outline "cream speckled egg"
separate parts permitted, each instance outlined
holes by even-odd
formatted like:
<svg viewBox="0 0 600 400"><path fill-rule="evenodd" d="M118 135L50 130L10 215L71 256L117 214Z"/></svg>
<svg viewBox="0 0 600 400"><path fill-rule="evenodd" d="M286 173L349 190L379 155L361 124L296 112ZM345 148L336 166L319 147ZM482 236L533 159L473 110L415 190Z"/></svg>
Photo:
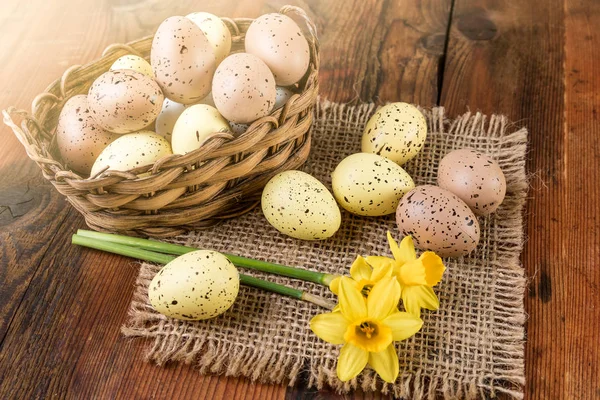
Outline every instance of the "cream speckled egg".
<svg viewBox="0 0 600 400"><path fill-rule="evenodd" d="M88 105L97 124L109 131L121 134L137 131L142 129L153 123L161 110L164 98L162 91L156 82L149 77L139 72L127 69L109 71L103 74L94 81L88 93Z"/></svg>
<svg viewBox="0 0 600 400"><path fill-rule="evenodd" d="M151 51L151 64L157 80L167 98L182 104L193 104L201 100L210 92L212 79L217 64L214 49L201 29L189 19L181 16L168 17L161 23L153 39Z"/></svg>
<svg viewBox="0 0 600 400"><path fill-rule="evenodd" d="M272 71L278 86L284 86L291 85L299 81L305 74L309 65L310 59L309 45L300 28L290 17L277 13L263 15L255 19L248 29L245 38L245 52L255 55L265 62Z"/></svg>
<svg viewBox="0 0 600 400"><path fill-rule="evenodd" d="M155 132L166 139L170 142L172 137L173 129L177 120L186 108L187 106L173 101L169 99L165 99L163 103L162 109L155 122Z"/></svg>
<svg viewBox="0 0 600 400"><path fill-rule="evenodd" d="M114 62L110 68L110 70L130 69L141 73L153 79L155 78L155 76L151 66L146 60L138 56L134 55L126 55L119 58Z"/></svg>
<svg viewBox="0 0 600 400"><path fill-rule="evenodd" d="M180 256L163 267L152 280L148 288L148 296L153 307L159 312L169 317L185 320L203 320L215 317L227 311L234 303L239 291L239 275L235 266L223 255L215 251L203 250L197 250Z"/></svg>
<svg viewBox="0 0 600 400"><path fill-rule="evenodd" d="M223 116L232 122L241 123L250 123L270 113L275 103L276 97L276 87L273 75L265 63L255 56L244 53L239 53L228 56L218 67L213 78L212 89L213 97L216 107Z"/></svg>
<svg viewBox="0 0 600 400"><path fill-rule="evenodd" d="M471 149L461 149L450 152L441 160L438 170L438 185L456 195L461 199L478 215L488 215L495 211L503 201L506 191L506 182L505 177L498 163L486 155Z"/></svg>
<svg viewBox="0 0 600 400"><path fill-rule="evenodd" d="M365 127L362 139L362 152L378 154L392 160L398 164L402 165L416 156L423 147L427 134L427 124L424 116L417 108L410 104L400 102L389 104L379 109L370 119Z"/></svg>
<svg viewBox="0 0 600 400"><path fill-rule="evenodd" d="M127 171L137 167L150 166L159 159L165 156L172 154L171 147L167 140L153 132L149 131L142 131L121 136L111 143L102 151L93 165L91 171L91 176L95 175L105 168L115 171Z"/></svg>
<svg viewBox="0 0 600 400"><path fill-rule="evenodd" d="M186 17L194 22L203 32L210 43L213 47L218 64L228 55L231 49L231 35L229 30L223 21L218 17L212 14L205 12L196 12L188 15Z"/></svg>
<svg viewBox="0 0 600 400"><path fill-rule="evenodd" d="M414 187L414 182L407 172L389 159L370 153L355 153L342 160L332 173L332 184L334 195L338 203L345 209L354 214L366 216L380 216L393 213L403 195Z"/></svg>
<svg viewBox="0 0 600 400"><path fill-rule="evenodd" d="M63 107L59 116L58 123L56 130L57 143L61 156L67 167L85 175L89 175L93 164L98 156L109 144L120 136L105 130L96 124L91 115L86 95L77 95L69 99Z"/></svg>
<svg viewBox="0 0 600 400"><path fill-rule="evenodd" d="M310 240L320 240L328 238L334 235L340 227L341 221L340 211L332 195L322 183L310 175L300 171L285 171L272 178L264 188L261 202L263 213L270 224L282 233L297 239Z"/></svg>
<svg viewBox="0 0 600 400"><path fill-rule="evenodd" d="M222 132L229 132L230 129L228 121L223 118L215 108L204 104L198 104L187 107L177 120L173 129L173 133L171 141L173 152L175 154L185 154L197 149L211 136L215 133Z"/></svg>
<svg viewBox="0 0 600 400"><path fill-rule="evenodd" d="M398 206L396 217L398 228L403 235L411 235L417 248L424 250L431 250L443 257L458 257L468 254L476 248L480 238L480 227L475 215L463 201L451 192L434 185L423 185L415 188L405 195Z"/></svg>

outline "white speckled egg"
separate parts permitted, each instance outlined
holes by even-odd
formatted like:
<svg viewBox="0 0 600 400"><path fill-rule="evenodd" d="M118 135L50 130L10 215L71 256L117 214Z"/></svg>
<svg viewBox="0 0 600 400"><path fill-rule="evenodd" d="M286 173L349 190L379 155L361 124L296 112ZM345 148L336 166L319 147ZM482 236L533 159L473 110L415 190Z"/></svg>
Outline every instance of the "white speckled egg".
<svg viewBox="0 0 600 400"><path fill-rule="evenodd" d="M389 104L379 109L370 119L365 127L362 139L362 152L378 154L392 160L398 164L402 165L416 156L423 147L427 134L427 125L425 117L417 108L410 104L400 102Z"/></svg>
<svg viewBox="0 0 600 400"><path fill-rule="evenodd" d="M100 154L94 163L91 170L91 176L95 175L107 167L113 171L128 171L134 168L145 166L151 166L154 162L163 157L172 154L171 147L167 140L153 132L149 131L142 131L121 136L107 146Z"/></svg>
<svg viewBox="0 0 600 400"><path fill-rule="evenodd" d="M245 52L255 55L264 61L272 71L278 86L284 86L291 85L299 81L305 74L309 65L310 59L309 45L300 28L290 17L277 13L263 15L255 19L248 29L245 38Z"/></svg>
<svg viewBox="0 0 600 400"><path fill-rule="evenodd" d="M203 320L215 317L227 311L233 304L239 292L239 275L235 266L223 255L215 251L203 250L197 250L178 257L163 267L152 280L148 288L148 296L153 307L160 313L170 317L185 320Z"/></svg>
<svg viewBox="0 0 600 400"><path fill-rule="evenodd" d="M114 62L110 68L110 70L130 69L141 73L153 79L155 78L155 76L151 66L146 60L138 56L134 55L126 55L119 58Z"/></svg>
<svg viewBox="0 0 600 400"><path fill-rule="evenodd" d="M282 233L297 239L310 240L320 240L332 237L341 225L341 216L340 211L332 195L322 183L310 175L300 171L285 171L275 176L268 182L263 191L261 203L263 212L269 223Z"/></svg>
<svg viewBox="0 0 600 400"><path fill-rule="evenodd" d="M414 183L410 175L399 166L390 160L379 155L368 153L355 153L342 160L332 173L332 183L334 195L338 203L345 209L354 214L365 216L380 216L393 213L403 195L414 187Z"/></svg>
<svg viewBox="0 0 600 400"><path fill-rule="evenodd" d="M165 99L163 103L162 109L155 122L155 132L166 139L170 142L175 124L180 115L181 115L187 106L173 101L169 99Z"/></svg>
<svg viewBox="0 0 600 400"><path fill-rule="evenodd" d="M236 135L240 135L246 132L249 126L248 124L243 124L239 123L229 122L230 128L231 131Z"/></svg>
<svg viewBox="0 0 600 400"><path fill-rule="evenodd" d="M417 248L424 250L431 250L443 257L458 257L468 254L476 248L480 238L480 229L479 224L474 214L462 200L452 193L439 187L431 185L417 186L405 195L398 206L396 217L398 228L403 235L411 235Z"/></svg>
<svg viewBox="0 0 600 400"><path fill-rule="evenodd" d="M194 22L203 32L210 43L213 47L218 64L228 55L231 49L231 35L229 30L223 21L218 17L212 14L205 12L196 12L188 15L186 17Z"/></svg>
<svg viewBox="0 0 600 400"><path fill-rule="evenodd" d="M285 87L277 86L276 89L276 97L275 104L273 108L273 109L277 109L283 107L294 93L289 89Z"/></svg>
<svg viewBox="0 0 600 400"><path fill-rule="evenodd" d="M478 215L488 215L495 211L503 201L506 191L506 182L505 177L498 163L486 155L471 149L461 149L450 152L441 160L438 170L438 185L456 195L461 199Z"/></svg>
<svg viewBox="0 0 600 400"><path fill-rule="evenodd" d="M86 95L78 95L70 98L63 107L59 116L58 123L56 130L57 144L62 158L67 167L85 175L89 175L93 164L98 156L109 144L121 135L109 132L98 126L91 116Z"/></svg>
<svg viewBox="0 0 600 400"><path fill-rule="evenodd" d="M204 104L198 104L187 107L177 120L173 129L173 133L171 141L173 152L175 154L185 154L201 147L204 142L215 133L222 132L229 132L230 129L228 121L223 118L215 108Z"/></svg>
<svg viewBox="0 0 600 400"><path fill-rule="evenodd" d="M216 107L212 96L212 92L209 93L209 94L196 104L205 104L214 107Z"/></svg>
<svg viewBox="0 0 600 400"><path fill-rule="evenodd" d="M275 103L276 97L276 87L273 75L265 63L255 56L244 53L239 53L228 56L218 67L213 78L212 91L213 97L216 107L223 116L232 122L241 123L250 123L270 113Z"/></svg>
<svg viewBox="0 0 600 400"><path fill-rule="evenodd" d="M142 129L153 123L161 110L164 98L162 91L156 82L149 77L139 72L127 69L106 72L97 78L93 83L88 94L88 105L97 124L109 131L121 134L137 131Z"/></svg>
<svg viewBox="0 0 600 400"><path fill-rule="evenodd" d="M151 64L157 80L167 98L182 104L193 104L201 100L210 92L212 79L217 64L214 49L201 29L189 19L181 16L174 16L163 21L159 27L153 39L151 51Z"/></svg>

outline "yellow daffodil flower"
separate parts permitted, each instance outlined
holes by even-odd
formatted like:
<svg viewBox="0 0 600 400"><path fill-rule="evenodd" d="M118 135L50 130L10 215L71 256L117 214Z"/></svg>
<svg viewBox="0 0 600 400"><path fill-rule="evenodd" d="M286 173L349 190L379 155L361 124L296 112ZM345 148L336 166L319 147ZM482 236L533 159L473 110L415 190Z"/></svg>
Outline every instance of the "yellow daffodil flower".
<svg viewBox="0 0 600 400"><path fill-rule="evenodd" d="M393 342L407 339L419 331L423 322L418 316L396 310L400 297L400 287L395 277L384 277L373 285L366 299L357 287L356 281L347 277L342 277L339 282L339 311L317 315L310 322L311 329L319 338L333 344L343 344L338 360L337 373L340 380L347 381L355 377L369 364L385 382L393 383L399 374L399 361Z"/></svg>
<svg viewBox="0 0 600 400"><path fill-rule="evenodd" d="M388 231L387 237L394 258L371 256L366 258L366 262L376 269L391 265L393 270L392 274L396 277L401 287L401 295L405 309L413 315L420 316L420 309L438 310L439 306L439 301L432 288L441 281L445 268L440 257L432 251L426 251L417 259L412 236L406 236L402 241L399 246Z"/></svg>
<svg viewBox="0 0 600 400"><path fill-rule="evenodd" d="M357 257L353 264L351 265L350 272L351 279L354 281L357 288L365 297L367 297L375 283L384 278L392 276L392 264L388 264L374 269L370 266L362 256L357 256ZM331 281L329 287L332 292L337 295L339 294L339 285L341 280L341 276L338 276Z"/></svg>

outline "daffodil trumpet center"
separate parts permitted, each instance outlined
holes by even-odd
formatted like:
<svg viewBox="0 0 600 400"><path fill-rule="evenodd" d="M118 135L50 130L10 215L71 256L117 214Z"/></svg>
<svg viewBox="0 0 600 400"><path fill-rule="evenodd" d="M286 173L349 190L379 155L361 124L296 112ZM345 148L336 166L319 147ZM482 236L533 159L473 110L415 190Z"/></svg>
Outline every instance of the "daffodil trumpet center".
<svg viewBox="0 0 600 400"><path fill-rule="evenodd" d="M371 290L375 282L374 282L370 280L362 279L357 283L357 287L359 291L365 298L369 296Z"/></svg>
<svg viewBox="0 0 600 400"><path fill-rule="evenodd" d="M352 344L357 347L370 352L379 352L387 348L392 341L392 330L380 321L372 319L367 319L349 325L344 336L345 341Z"/></svg>

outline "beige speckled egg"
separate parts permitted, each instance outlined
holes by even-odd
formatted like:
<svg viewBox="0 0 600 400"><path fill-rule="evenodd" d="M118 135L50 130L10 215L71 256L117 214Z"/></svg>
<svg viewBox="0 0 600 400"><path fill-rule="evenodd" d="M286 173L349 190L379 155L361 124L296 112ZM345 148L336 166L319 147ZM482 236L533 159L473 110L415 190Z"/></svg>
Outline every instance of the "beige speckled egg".
<svg viewBox="0 0 600 400"><path fill-rule="evenodd" d="M100 154L92 167L91 176L95 175L107 167L113 171L128 171L134 168L145 166L150 166L156 161L165 156L172 154L171 147L167 140L153 132L149 131L142 131L121 136L107 146Z"/></svg>
<svg viewBox="0 0 600 400"><path fill-rule="evenodd" d="M130 69L141 73L153 79L155 78L155 76L151 66L146 60L138 56L134 55L126 55L119 58L114 62L110 68L110 70Z"/></svg>
<svg viewBox="0 0 600 400"><path fill-rule="evenodd" d="M370 119L365 127L362 139L362 151L381 155L392 160L398 164L402 165L416 156L423 147L427 134L427 125L425 117L417 108L410 104L400 102L389 104L379 109Z"/></svg>
<svg viewBox="0 0 600 400"><path fill-rule="evenodd" d="M173 101L167 98L165 99L160 113L156 119L155 124L155 132L170 142L172 137L173 129L177 120L186 108L187 106Z"/></svg>
<svg viewBox="0 0 600 400"><path fill-rule="evenodd" d="M306 240L320 240L328 238L334 235L340 227L341 221L340 211L332 195L322 183L310 175L300 171L285 171L275 176L268 182L263 191L261 203L263 213L270 224L280 232L294 238Z"/></svg>
<svg viewBox="0 0 600 400"><path fill-rule="evenodd" d="M155 81L142 73L128 69L108 71L97 78L92 85L88 94L88 103L94 119L98 125L111 132L122 134L140 130L153 123L161 110L164 98L162 91Z"/></svg>
<svg viewBox="0 0 600 400"><path fill-rule="evenodd" d="M236 135L240 135L246 132L249 126L248 124L243 124L239 123L229 122L231 132L232 132Z"/></svg>
<svg viewBox="0 0 600 400"><path fill-rule="evenodd" d="M292 19L285 15L277 13L263 15L254 20L248 29L245 38L245 52L255 55L265 62L273 73L277 85L284 86L292 85L300 80L306 72L310 61L309 45L300 28Z"/></svg>
<svg viewBox="0 0 600 400"><path fill-rule="evenodd" d="M216 107L225 118L235 123L250 123L261 117L268 115L274 106L276 98L276 87L273 75L265 63L255 56L244 53L237 53L229 56L219 65L213 78L212 91L213 97Z"/></svg>
<svg viewBox="0 0 600 400"><path fill-rule="evenodd" d="M223 118L215 108L204 104L198 104L187 107L177 120L173 129L173 133L171 143L174 154L185 154L201 147L203 143L215 133L222 132L229 132L230 129L228 121Z"/></svg>
<svg viewBox="0 0 600 400"><path fill-rule="evenodd" d="M151 51L151 64L157 80L166 97L178 103L187 104L196 103L204 98L211 90L211 82L217 64L214 49L200 28L188 18L175 15L164 20L159 27L153 39Z"/></svg>
<svg viewBox="0 0 600 400"><path fill-rule="evenodd" d="M439 187L431 185L417 186L405 195L398 206L396 217L398 228L403 235L411 235L417 248L424 250L431 250L443 257L458 257L468 254L476 248L480 238L480 229L478 221L470 209L462 200L452 193Z"/></svg>
<svg viewBox="0 0 600 400"><path fill-rule="evenodd" d="M438 185L456 195L461 199L478 215L487 215L495 211L503 201L506 191L506 182L505 177L497 162L486 155L471 149L461 149L450 152L441 160L438 170Z"/></svg>
<svg viewBox="0 0 600 400"><path fill-rule="evenodd" d="M197 250L178 257L163 267L152 280L148 288L148 295L151 304L158 312L169 317L185 320L203 320L215 317L225 312L232 306L236 299L239 291L239 275L235 266L223 255L215 251L203 250Z"/></svg>
<svg viewBox="0 0 600 400"><path fill-rule="evenodd" d="M218 17L212 14L205 12L196 12L188 15L186 17L194 22L203 32L210 43L213 47L218 64L228 55L231 49L231 35L229 30L223 21Z"/></svg>
<svg viewBox="0 0 600 400"><path fill-rule="evenodd" d="M273 108L273 109L277 109L283 107L294 93L289 89L285 87L277 86L276 89L276 97L275 104Z"/></svg>
<svg viewBox="0 0 600 400"><path fill-rule="evenodd" d="M59 116L58 123L56 130L57 144L62 158L67 167L85 175L89 175L93 164L96 159L105 147L120 136L120 135L107 131L97 125L91 115L86 95L78 95L69 99L63 107Z"/></svg>
<svg viewBox="0 0 600 400"><path fill-rule="evenodd" d="M338 164L332 174L332 185L335 198L342 207L351 213L364 216L380 216L394 213L402 196L414 187L414 182L407 172L389 159L370 153L356 153L347 157Z"/></svg>

